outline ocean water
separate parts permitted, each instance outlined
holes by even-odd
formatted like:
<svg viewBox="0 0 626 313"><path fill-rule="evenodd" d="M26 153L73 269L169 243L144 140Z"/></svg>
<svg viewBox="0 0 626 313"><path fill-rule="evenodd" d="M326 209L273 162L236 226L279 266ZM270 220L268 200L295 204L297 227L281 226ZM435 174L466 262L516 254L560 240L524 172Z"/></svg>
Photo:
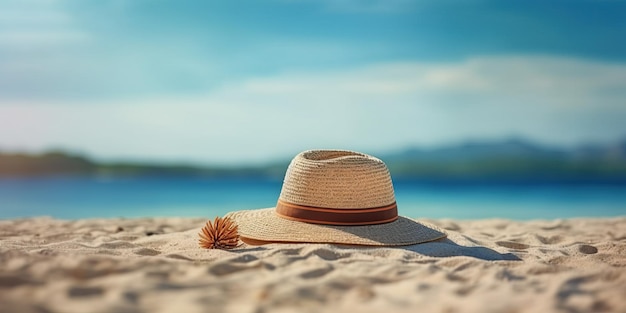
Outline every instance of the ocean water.
<svg viewBox="0 0 626 313"><path fill-rule="evenodd" d="M172 177L115 179L92 177L48 177L44 178L0 178L0 219L41 216L69 219L104 217L148 217L161 216L208 217L221 216L233 210L273 207L280 192L282 182L278 179L233 179L171 178ZM395 181L394 185L400 214L411 217L468 219L503 218L522 220L535 219L549 219L575 217L601 217L626 215L626 185L600 185L586 184L567 185L551 184L498 185L490 184L433 184L410 181Z"/></svg>

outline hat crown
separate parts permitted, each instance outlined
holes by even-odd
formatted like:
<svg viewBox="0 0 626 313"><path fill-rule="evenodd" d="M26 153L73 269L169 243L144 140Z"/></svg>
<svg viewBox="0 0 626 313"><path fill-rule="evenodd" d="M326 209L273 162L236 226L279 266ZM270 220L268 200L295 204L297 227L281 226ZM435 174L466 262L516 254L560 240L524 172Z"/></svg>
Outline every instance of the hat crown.
<svg viewBox="0 0 626 313"><path fill-rule="evenodd" d="M308 150L297 155L291 162L287 170L279 200L298 205L314 207L340 209L356 209L382 207L395 203L395 198L392 181L387 166L379 159L369 155L357 152L345 150Z"/></svg>

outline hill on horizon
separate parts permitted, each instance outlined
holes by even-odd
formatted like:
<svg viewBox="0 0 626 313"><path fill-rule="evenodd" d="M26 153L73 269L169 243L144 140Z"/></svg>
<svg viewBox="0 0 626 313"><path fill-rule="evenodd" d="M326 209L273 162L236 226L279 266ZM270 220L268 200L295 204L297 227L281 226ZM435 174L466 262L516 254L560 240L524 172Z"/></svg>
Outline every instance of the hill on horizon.
<svg viewBox="0 0 626 313"><path fill-rule="evenodd" d="M572 148L560 148L539 145L527 140L514 138L500 141L476 141L430 149L411 148L403 151L385 156L384 160L396 178L414 178L419 177L431 180L455 180L534 181L548 181L565 182L570 181L593 182L609 182L626 183L626 139L609 145L587 144Z"/></svg>
<svg viewBox="0 0 626 313"><path fill-rule="evenodd" d="M475 181L520 182L529 181L626 183L626 140L607 145L589 144L567 149L539 145L527 140L513 138L499 141L475 141L429 149L415 147L379 156L388 166L395 179L414 179L430 181ZM232 167L204 166L185 164L122 162L107 163L94 161L87 157L60 151L52 151L41 154L29 154L0 152L0 177L20 177L54 175L99 175L122 176L187 176L210 177L282 177L288 164L288 159L276 161L267 165Z"/></svg>

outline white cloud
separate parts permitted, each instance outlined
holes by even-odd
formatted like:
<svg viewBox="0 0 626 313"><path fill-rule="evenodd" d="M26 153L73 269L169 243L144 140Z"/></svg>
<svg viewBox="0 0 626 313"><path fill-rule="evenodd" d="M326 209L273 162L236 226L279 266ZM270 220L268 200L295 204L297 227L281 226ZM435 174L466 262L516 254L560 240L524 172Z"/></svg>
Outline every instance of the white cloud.
<svg viewBox="0 0 626 313"><path fill-rule="evenodd" d="M90 37L86 32L75 30L11 30L9 31L0 31L0 47L4 46L5 48L17 49L26 47L30 48L44 46L48 46L63 45L77 43L83 43L88 41Z"/></svg>
<svg viewBox="0 0 626 313"><path fill-rule="evenodd" d="M71 14L65 9L63 1L45 0L27 0L21 1L7 0L0 3L0 47L5 50L17 50L55 46L84 42L90 38L89 34L85 31L79 28Z"/></svg>
<svg viewBox="0 0 626 313"><path fill-rule="evenodd" d="M613 90L617 91L626 89L626 65L546 56L542 57L491 57L473 58L463 62L433 64L413 62L386 64L346 71L315 73L289 74L276 77L249 80L243 85L245 92L265 94L313 93L321 89L327 94L340 94L361 95L365 97L390 95L397 96L401 95L454 94L474 95L486 99L493 96L504 96L530 98L538 97L551 99L550 105L561 105L588 104L587 100L597 100L597 92L602 92L603 105L609 104L618 105L623 104L623 92L615 97L601 91Z"/></svg>
<svg viewBox="0 0 626 313"><path fill-rule="evenodd" d="M3 11L0 11L0 25L9 26L13 26L11 27L26 25L24 26L41 25L49 26L52 25L66 25L71 22L71 18L67 13L57 9L43 8L45 9L37 8L13 8L1 7Z"/></svg>
<svg viewBox="0 0 626 313"><path fill-rule="evenodd" d="M208 94L183 97L166 96L94 103L19 103L0 100L0 147L35 149L57 146L79 149L104 158L122 157L215 162L266 160L290 155L304 149L316 147L331 147L363 150L373 153L415 144L432 145L474 138L498 138L516 135L551 143L570 144L588 140L615 140L626 134L626 65L556 57L538 57L519 56L474 58L462 62L433 64L413 62L374 65L346 70L292 73L253 78L225 86Z"/></svg>

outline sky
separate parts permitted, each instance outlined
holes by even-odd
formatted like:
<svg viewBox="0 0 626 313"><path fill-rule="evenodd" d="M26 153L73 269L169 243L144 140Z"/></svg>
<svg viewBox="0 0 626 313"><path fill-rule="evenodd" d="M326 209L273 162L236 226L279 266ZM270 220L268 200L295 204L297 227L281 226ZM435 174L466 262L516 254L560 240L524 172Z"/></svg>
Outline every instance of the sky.
<svg viewBox="0 0 626 313"><path fill-rule="evenodd" d="M590 142L609 143L626 139L626 1L610 0L599 1L363 0L179 1L149 0L1 0L0 5L0 151L38 152L58 148L104 160L129 160L218 164L255 163L293 156L300 151L315 148L351 149L374 154L414 147L434 147L467 141L524 138L546 145L571 146Z"/></svg>

